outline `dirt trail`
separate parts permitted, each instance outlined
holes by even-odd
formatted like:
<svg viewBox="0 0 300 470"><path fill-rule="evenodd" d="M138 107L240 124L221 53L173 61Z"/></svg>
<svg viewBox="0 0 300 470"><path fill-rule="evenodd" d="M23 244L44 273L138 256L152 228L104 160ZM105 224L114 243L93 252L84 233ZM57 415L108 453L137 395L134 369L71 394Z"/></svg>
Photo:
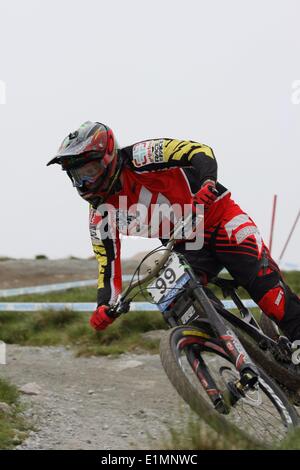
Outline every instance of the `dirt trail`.
<svg viewBox="0 0 300 470"><path fill-rule="evenodd" d="M13 288L74 281L89 279L95 279L95 287L98 274L98 267L96 259L60 259L56 260L42 259L38 260L22 259L14 260L0 261L0 289ZM139 262L143 257L145 253L141 253L130 259L122 261L122 269L123 273L133 273Z"/></svg>
<svg viewBox="0 0 300 470"><path fill-rule="evenodd" d="M18 448L23 449L101 449L160 448L160 437L166 431L169 421L176 425L182 423L183 414L188 410L170 384L162 368L158 355L123 355L118 358L101 357L75 358L73 352L62 347L25 347L8 345L7 365L0 366L1 376L9 379L18 386L33 382L41 386L41 393L37 395L23 395L22 400L28 406L24 414L35 424L36 432L31 432L28 439Z"/></svg>
<svg viewBox="0 0 300 470"><path fill-rule="evenodd" d="M74 259L50 260L31 260L22 259L18 260L0 261L0 289L13 288L55 283L67 282L75 280L80 280L97 278L97 264L96 260L78 260Z"/></svg>

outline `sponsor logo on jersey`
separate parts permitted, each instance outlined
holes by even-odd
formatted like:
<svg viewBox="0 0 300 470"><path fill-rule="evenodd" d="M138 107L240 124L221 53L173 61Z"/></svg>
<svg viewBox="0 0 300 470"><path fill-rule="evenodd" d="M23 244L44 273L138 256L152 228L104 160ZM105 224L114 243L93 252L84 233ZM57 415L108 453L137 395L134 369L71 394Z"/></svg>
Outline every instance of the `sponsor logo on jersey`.
<svg viewBox="0 0 300 470"><path fill-rule="evenodd" d="M152 152L154 156L154 162L157 163L162 163L163 161L163 139L159 139L161 140L157 140L153 141Z"/></svg>
<svg viewBox="0 0 300 470"><path fill-rule="evenodd" d="M163 139L156 139L158 140L153 140L141 142L134 145L133 150L133 162L134 166L138 168L149 164L158 163L163 163Z"/></svg>

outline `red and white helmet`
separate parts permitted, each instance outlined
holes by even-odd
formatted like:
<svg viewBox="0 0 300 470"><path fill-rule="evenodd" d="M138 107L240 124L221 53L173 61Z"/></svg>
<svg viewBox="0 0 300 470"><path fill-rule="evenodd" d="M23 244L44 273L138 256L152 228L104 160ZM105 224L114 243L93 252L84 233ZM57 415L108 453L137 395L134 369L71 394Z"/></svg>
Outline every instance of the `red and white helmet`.
<svg viewBox="0 0 300 470"><path fill-rule="evenodd" d="M69 134L63 141L56 156L48 162L47 166L56 163L60 164L65 172L66 171L72 182L82 197L90 202L95 200L95 196L103 200L111 193L113 185L117 181L118 169L118 155L117 144L112 130L106 125L96 122L87 121L79 127L79 129Z"/></svg>

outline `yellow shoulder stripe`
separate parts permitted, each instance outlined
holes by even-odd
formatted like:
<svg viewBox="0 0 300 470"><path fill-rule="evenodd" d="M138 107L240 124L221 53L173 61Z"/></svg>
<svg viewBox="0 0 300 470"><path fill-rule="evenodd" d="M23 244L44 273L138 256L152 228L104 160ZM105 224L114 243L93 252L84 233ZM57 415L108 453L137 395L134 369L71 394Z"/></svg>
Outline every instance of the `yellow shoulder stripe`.
<svg viewBox="0 0 300 470"><path fill-rule="evenodd" d="M212 150L209 146L195 142L189 141L183 141L174 139L170 140L165 139L163 147L163 157L165 162L172 160L179 161L185 158L188 162L196 154L202 153L209 157L214 159L214 155Z"/></svg>

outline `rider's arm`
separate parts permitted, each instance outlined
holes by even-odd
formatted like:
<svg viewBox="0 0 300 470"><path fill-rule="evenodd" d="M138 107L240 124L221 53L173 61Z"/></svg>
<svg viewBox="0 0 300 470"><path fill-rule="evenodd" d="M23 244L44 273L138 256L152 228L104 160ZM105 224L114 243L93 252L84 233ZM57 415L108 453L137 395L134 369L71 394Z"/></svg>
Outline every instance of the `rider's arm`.
<svg viewBox="0 0 300 470"><path fill-rule="evenodd" d="M90 210L90 232L93 249L97 260L99 269L98 274L97 305L112 305L116 300L122 288L120 253L120 241L118 232L112 233L106 220L96 210L91 207ZM102 235L105 231L105 236Z"/></svg>
<svg viewBox="0 0 300 470"><path fill-rule="evenodd" d="M154 140L149 140L137 143L132 146L124 148L123 152L127 154L135 171L144 172L162 170L174 167L191 167L197 177L200 187L206 180L217 181L217 163L213 151L209 146L192 141L179 140L173 139L156 139Z"/></svg>

